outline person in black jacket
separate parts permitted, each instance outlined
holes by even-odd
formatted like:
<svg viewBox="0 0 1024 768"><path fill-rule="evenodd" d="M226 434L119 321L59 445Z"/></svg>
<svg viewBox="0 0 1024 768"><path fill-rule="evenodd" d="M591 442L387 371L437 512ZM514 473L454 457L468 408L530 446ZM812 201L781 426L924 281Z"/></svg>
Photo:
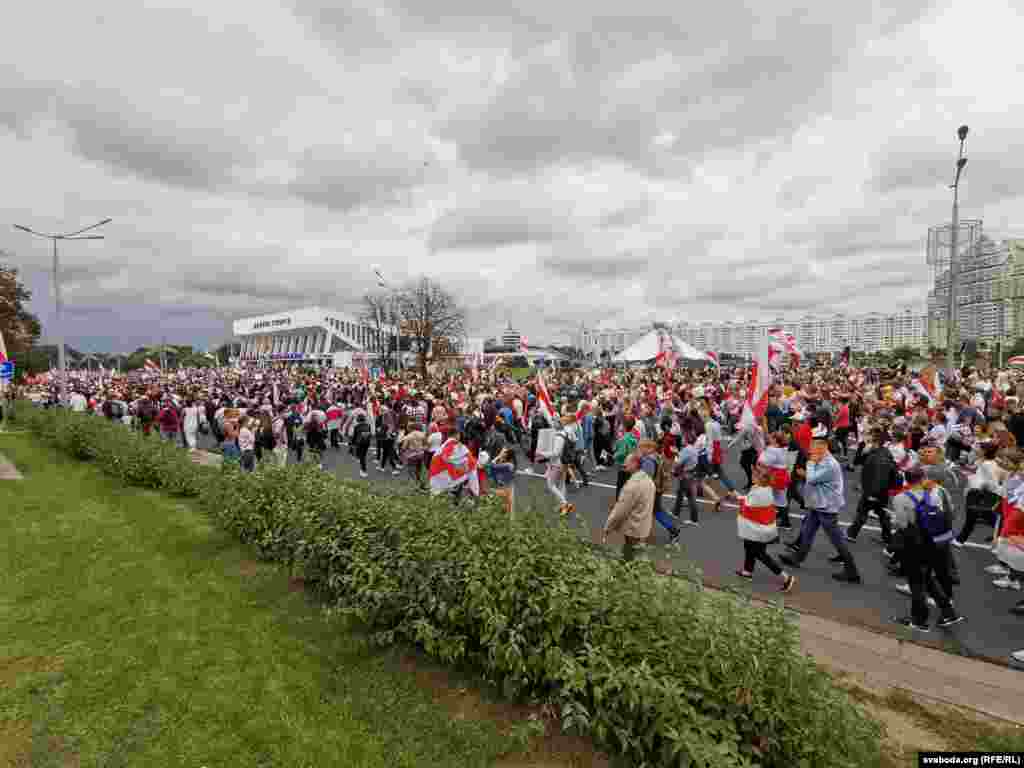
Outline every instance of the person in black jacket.
<svg viewBox="0 0 1024 768"><path fill-rule="evenodd" d="M875 512L880 522L883 541L888 548L892 540L892 527L890 517L886 507L889 499L888 492L898 486L898 476L897 467L890 451L885 447L886 437L885 432L876 428L870 435L870 449L865 452L862 446L855 459L855 465L862 465L861 478L862 493L854 521L847 531L846 536L849 541L856 541L860 531L867 521L870 512Z"/></svg>

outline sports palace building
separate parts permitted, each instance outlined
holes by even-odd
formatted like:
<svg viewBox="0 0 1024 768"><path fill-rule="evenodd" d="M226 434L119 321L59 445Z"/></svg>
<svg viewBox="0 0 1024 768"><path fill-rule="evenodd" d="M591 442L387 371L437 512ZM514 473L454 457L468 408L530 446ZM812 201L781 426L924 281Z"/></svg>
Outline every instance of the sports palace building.
<svg viewBox="0 0 1024 768"><path fill-rule="evenodd" d="M290 311L240 319L233 322L233 331L241 346L240 359L243 363L262 365L278 362L291 362L344 367L352 365L353 356L360 357L364 355L371 359L381 357L395 331L394 325L385 325L379 333L376 328L348 314L316 307L309 307Z"/></svg>

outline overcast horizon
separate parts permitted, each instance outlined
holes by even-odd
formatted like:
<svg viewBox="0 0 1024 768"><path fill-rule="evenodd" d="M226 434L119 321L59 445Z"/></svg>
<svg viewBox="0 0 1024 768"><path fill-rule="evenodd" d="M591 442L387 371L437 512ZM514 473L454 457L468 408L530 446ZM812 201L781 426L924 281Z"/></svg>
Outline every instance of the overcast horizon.
<svg viewBox="0 0 1024 768"><path fill-rule="evenodd" d="M17 21L0 30L0 149L8 182L1 192L0 259L18 267L35 297L30 305L52 339L51 246L12 229L15 222L45 231L69 231L111 216L102 241L62 245L66 343L82 350L126 351L162 340L206 346L229 337L231 319L316 304L351 312L376 282L369 265L377 262L395 284L422 273L439 280L467 307L472 336L499 336L507 321L532 340L558 342L579 326L630 327L656 320L717 321L923 307L929 282L924 250L927 227L949 222L958 125L970 125L960 216L983 219L988 237L1024 236L1024 106L1014 94L1024 67L1019 15L1010 2L756 4L727 0L690 11L670 2L497 4L438 0L419 8L391 2L335 4L313 0L211 4L107 2L93 5L44 0L18 7Z"/></svg>

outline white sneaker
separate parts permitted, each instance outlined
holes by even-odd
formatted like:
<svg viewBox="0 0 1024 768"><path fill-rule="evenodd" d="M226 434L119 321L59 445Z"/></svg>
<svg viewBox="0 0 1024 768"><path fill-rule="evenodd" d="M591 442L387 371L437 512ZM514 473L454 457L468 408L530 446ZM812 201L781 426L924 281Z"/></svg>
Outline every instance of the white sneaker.
<svg viewBox="0 0 1024 768"><path fill-rule="evenodd" d="M526 467L522 470L524 474L533 474L533 469L530 467Z"/></svg>
<svg viewBox="0 0 1024 768"><path fill-rule="evenodd" d="M400 470L399 469L395 469L392 473L393 476L396 476L400 474Z"/></svg>
<svg viewBox="0 0 1024 768"><path fill-rule="evenodd" d="M1024 664L1024 650L1020 650L1010 654L1011 658L1016 662Z"/></svg>
<svg viewBox="0 0 1024 768"><path fill-rule="evenodd" d="M1009 573L1009 569L1001 564L995 564L990 566L989 566L984 569L987 574L997 576L1007 576Z"/></svg>
<svg viewBox="0 0 1024 768"><path fill-rule="evenodd" d="M912 594L910 588L908 584L901 584L896 587L896 591L909 596ZM926 595L926 602L929 607L936 607L936 603L934 599Z"/></svg>
<svg viewBox="0 0 1024 768"><path fill-rule="evenodd" d="M1021 582L1007 577L993 580L993 586L1001 589L1005 589L1017 591L1021 591L1022 587Z"/></svg>
<svg viewBox="0 0 1024 768"><path fill-rule="evenodd" d="M951 541L952 546L959 549L960 548L962 548L966 545L958 540L958 539L954 538Z"/></svg>
<svg viewBox="0 0 1024 768"><path fill-rule="evenodd" d="M359 474L361 478L365 478L369 476L368 475L366 471L362 471L362 469L359 473Z"/></svg>

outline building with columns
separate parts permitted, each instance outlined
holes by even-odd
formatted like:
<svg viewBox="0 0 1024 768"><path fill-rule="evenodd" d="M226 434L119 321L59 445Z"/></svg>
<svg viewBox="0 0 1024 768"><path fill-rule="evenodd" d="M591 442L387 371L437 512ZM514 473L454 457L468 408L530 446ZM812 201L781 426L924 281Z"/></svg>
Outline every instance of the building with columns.
<svg viewBox="0 0 1024 768"><path fill-rule="evenodd" d="M283 312L239 319L233 322L233 331L241 346L241 360L248 363L295 362L330 364L348 364L341 361L351 360L351 354L365 354L371 357L381 356L388 347L389 340L395 331L394 326L386 326L380 331L350 314L316 307L309 307Z"/></svg>

